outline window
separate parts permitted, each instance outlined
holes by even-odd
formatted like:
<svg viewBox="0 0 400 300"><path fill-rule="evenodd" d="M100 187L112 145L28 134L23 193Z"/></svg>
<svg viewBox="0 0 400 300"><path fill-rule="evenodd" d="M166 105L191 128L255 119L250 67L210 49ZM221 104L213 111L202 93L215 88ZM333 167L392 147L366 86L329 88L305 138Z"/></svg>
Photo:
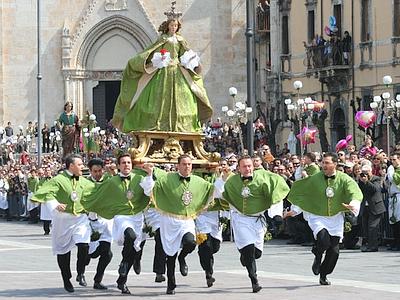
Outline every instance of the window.
<svg viewBox="0 0 400 300"><path fill-rule="evenodd" d="M288 55L289 53L289 31L288 16L283 16L282 19L282 54L284 55Z"/></svg>
<svg viewBox="0 0 400 300"><path fill-rule="evenodd" d="M308 13L308 42L311 43L315 36L315 11L313 10L309 10Z"/></svg>
<svg viewBox="0 0 400 300"><path fill-rule="evenodd" d="M400 0L393 0L394 5L393 10L393 36L398 37L400 37Z"/></svg>
<svg viewBox="0 0 400 300"><path fill-rule="evenodd" d="M366 42L370 40L370 0L362 0L361 3L361 42Z"/></svg>
<svg viewBox="0 0 400 300"><path fill-rule="evenodd" d="M338 30L337 32L337 36L340 37L342 36L342 25L341 27L342 19L342 5L340 4L336 4L338 5L334 5L334 16L336 20L336 26Z"/></svg>
<svg viewBox="0 0 400 300"><path fill-rule="evenodd" d="M368 88L364 88L363 90L362 88L362 95L361 110L367 110L365 111L371 110L370 107L370 103L372 102L373 98L372 94L372 90Z"/></svg>

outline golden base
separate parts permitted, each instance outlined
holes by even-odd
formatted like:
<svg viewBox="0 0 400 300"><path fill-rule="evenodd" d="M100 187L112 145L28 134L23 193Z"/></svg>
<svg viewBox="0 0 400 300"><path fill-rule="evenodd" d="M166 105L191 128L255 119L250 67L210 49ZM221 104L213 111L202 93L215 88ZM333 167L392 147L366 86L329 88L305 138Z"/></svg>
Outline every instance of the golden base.
<svg viewBox="0 0 400 300"><path fill-rule="evenodd" d="M204 135L199 133L184 133L176 132L154 131L137 131L129 133L134 137L135 144L128 150L131 155L133 161L137 163L147 162L158 163L177 163L177 160L180 155L185 154L189 155L192 159L193 164L208 167L216 167L221 157L219 153L216 152L210 153L204 150L203 145Z"/></svg>

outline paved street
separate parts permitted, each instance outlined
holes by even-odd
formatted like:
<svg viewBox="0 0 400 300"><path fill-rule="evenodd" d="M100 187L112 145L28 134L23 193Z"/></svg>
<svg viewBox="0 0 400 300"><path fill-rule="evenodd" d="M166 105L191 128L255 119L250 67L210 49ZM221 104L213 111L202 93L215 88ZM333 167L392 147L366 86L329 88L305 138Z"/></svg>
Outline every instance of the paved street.
<svg viewBox="0 0 400 300"><path fill-rule="evenodd" d="M273 241L265 246L263 257L257 261L259 278L263 290L257 294L252 294L250 282L239 262L239 255L233 243L225 242L216 256L215 269L216 284L211 288L206 288L204 275L199 264L197 253L192 253L188 258L189 272L188 277L177 276L178 285L175 296L165 296L166 284L154 283L154 274L152 273L153 241L149 240L146 245L142 266L142 273L139 277L132 272L129 277L128 285L132 293L131 297L151 299L159 299L170 297L177 299L215 299L227 296L231 299L300 299L338 299L400 299L400 252L383 251L376 253L364 253L346 250L342 251L336 270L329 278L333 286L323 287L318 284L318 277L312 275L311 268L313 256L307 247L285 245L286 241ZM93 261L88 268L86 278L90 287L82 288L74 281L75 293L69 294L64 291L60 274L55 259L51 252L51 237L44 237L40 225L29 225L24 222L0 222L0 299L13 297L17 299L73 298L88 299L120 299L121 295L115 283L121 248L113 246L114 256L103 281L109 288L106 292L92 290L92 279L97 261ZM71 266L75 278L75 251Z"/></svg>

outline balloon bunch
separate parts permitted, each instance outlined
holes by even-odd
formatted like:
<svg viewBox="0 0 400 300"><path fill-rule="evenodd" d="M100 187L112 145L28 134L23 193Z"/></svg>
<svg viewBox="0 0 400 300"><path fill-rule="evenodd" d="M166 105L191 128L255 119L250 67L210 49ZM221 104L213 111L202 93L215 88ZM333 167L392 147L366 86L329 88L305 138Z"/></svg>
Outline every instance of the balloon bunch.
<svg viewBox="0 0 400 300"><path fill-rule="evenodd" d="M331 36L336 34L338 31L338 27L336 25L336 18L334 16L330 16L329 19L329 25L327 26L325 26L324 31L327 36Z"/></svg>
<svg viewBox="0 0 400 300"><path fill-rule="evenodd" d="M377 118L377 117L374 111L358 111L356 114L355 119L358 124L366 130L368 128L373 124L374 124Z"/></svg>
<svg viewBox="0 0 400 300"><path fill-rule="evenodd" d="M346 138L339 141L336 145L336 152L338 152L339 151L347 148L349 142L352 140L353 136L348 134Z"/></svg>
<svg viewBox="0 0 400 300"><path fill-rule="evenodd" d="M306 145L310 144L315 143L315 136L318 131L315 129L311 129L307 127L303 127L303 128L299 134L298 133L297 137L301 142L301 144L305 146Z"/></svg>

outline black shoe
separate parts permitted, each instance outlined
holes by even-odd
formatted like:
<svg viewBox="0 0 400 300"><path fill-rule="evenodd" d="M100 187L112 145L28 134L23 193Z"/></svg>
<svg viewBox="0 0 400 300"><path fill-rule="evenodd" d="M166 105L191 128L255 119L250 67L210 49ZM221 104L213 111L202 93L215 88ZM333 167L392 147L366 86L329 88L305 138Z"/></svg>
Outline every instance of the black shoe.
<svg viewBox="0 0 400 300"><path fill-rule="evenodd" d="M258 293L262 288L257 282L256 284L252 284L252 287L253 293Z"/></svg>
<svg viewBox="0 0 400 300"><path fill-rule="evenodd" d="M174 295L175 293L175 289L171 289L167 288L166 294L170 295Z"/></svg>
<svg viewBox="0 0 400 300"><path fill-rule="evenodd" d="M74 292L74 288L72 284L69 279L67 280L65 280L64 283L64 288L67 292L71 293Z"/></svg>
<svg viewBox="0 0 400 300"><path fill-rule="evenodd" d="M321 258L316 256L312 265L312 270L314 274L314 275L318 275L320 272Z"/></svg>
<svg viewBox="0 0 400 300"><path fill-rule="evenodd" d="M121 293L124 294L131 294L131 293L126 284L118 284L118 286L117 286L120 291L121 289Z"/></svg>
<svg viewBox="0 0 400 300"><path fill-rule="evenodd" d="M49 235L51 233L49 232L45 232L44 235Z"/></svg>
<svg viewBox="0 0 400 300"><path fill-rule="evenodd" d="M319 283L321 284L319 285L326 285L324 286L331 285L331 282L325 277L320 277Z"/></svg>
<svg viewBox="0 0 400 300"><path fill-rule="evenodd" d="M362 252L378 252L378 248L365 248L360 251Z"/></svg>
<svg viewBox="0 0 400 300"><path fill-rule="evenodd" d="M107 290L108 288L100 282L94 282L93 288L95 289L102 290Z"/></svg>
<svg viewBox="0 0 400 300"><path fill-rule="evenodd" d="M156 274L155 281L155 282L160 283L165 281L166 279L164 275L162 274Z"/></svg>
<svg viewBox="0 0 400 300"><path fill-rule="evenodd" d="M129 269L129 265L128 262L121 262L121 264L119 266L118 272L120 276L126 277L128 273Z"/></svg>
<svg viewBox="0 0 400 300"><path fill-rule="evenodd" d="M211 276L212 277L206 278L207 287L212 287L214 282L215 282L215 278Z"/></svg>
<svg viewBox="0 0 400 300"><path fill-rule="evenodd" d="M179 263L180 267L180 272L182 276L187 276L188 274L188 267L184 258L178 258Z"/></svg>
<svg viewBox="0 0 400 300"><path fill-rule="evenodd" d="M135 260L133 266L134 271L138 276L141 272L141 264L140 260Z"/></svg>
<svg viewBox="0 0 400 300"><path fill-rule="evenodd" d="M86 282L84 274L78 274L76 278L76 280L79 284L81 286L87 287L85 286L87 286L87 282Z"/></svg>

